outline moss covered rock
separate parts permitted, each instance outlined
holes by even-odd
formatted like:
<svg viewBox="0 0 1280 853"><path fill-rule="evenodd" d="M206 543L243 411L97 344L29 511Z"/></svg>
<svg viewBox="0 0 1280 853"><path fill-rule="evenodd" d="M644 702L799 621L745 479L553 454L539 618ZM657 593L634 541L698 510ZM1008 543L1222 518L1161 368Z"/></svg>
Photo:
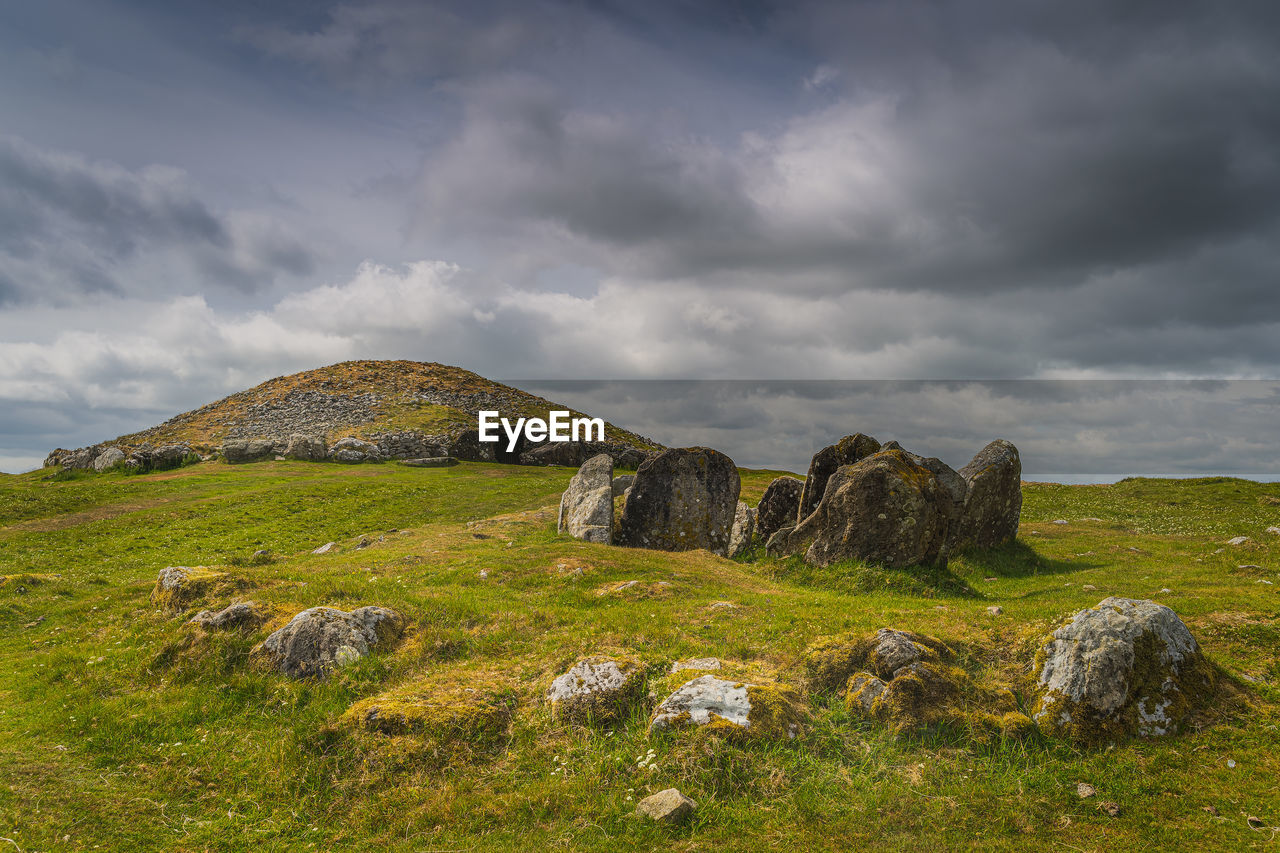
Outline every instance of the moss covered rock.
<svg viewBox="0 0 1280 853"><path fill-rule="evenodd" d="M235 602L218 611L202 610L189 620L191 624L205 631L224 631L228 630L253 631L265 624L271 616L256 602Z"/></svg>
<svg viewBox="0 0 1280 853"><path fill-rule="evenodd" d="M617 722L625 717L630 708L642 698L645 685L645 673L641 663L633 659L596 656L582 660L554 680L546 696L555 718L584 724Z"/></svg>
<svg viewBox="0 0 1280 853"><path fill-rule="evenodd" d="M790 476L782 476L773 480L766 489L757 507L756 527L759 537L766 542L778 530L786 526L795 526L804 484L800 479Z"/></svg>
<svg viewBox="0 0 1280 853"><path fill-rule="evenodd" d="M998 439L985 446L959 473L967 487L961 516L951 538L953 546L973 545L983 548L1014 541L1018 530L1022 503L1020 458L1016 447L1006 440Z"/></svg>
<svg viewBox="0 0 1280 853"><path fill-rule="evenodd" d="M764 681L753 683L727 680L711 675L704 675L686 682L662 702L655 711L650 726L651 730L695 726L712 733L759 738L794 738L801 733L809 717L808 710L797 692L788 686Z"/></svg>
<svg viewBox="0 0 1280 853"><path fill-rule="evenodd" d="M891 679L899 669L917 662L932 662L950 660L953 656L949 646L937 639L912 632L882 627L873 634L862 636L846 634L817 640L806 650L803 661L810 689L816 692L836 691L846 687L849 678L862 669L882 679Z"/></svg>
<svg viewBox="0 0 1280 853"><path fill-rule="evenodd" d="M326 678L333 668L354 662L375 650L387 648L402 634L405 624L402 615L388 608L369 605L349 612L329 607L316 607L298 613L286 625L269 635L254 651L254 655L279 672L295 678Z"/></svg>
<svg viewBox="0 0 1280 853"><path fill-rule="evenodd" d="M705 549L722 556L728 553L731 531L741 485L737 469L730 457L710 448L694 447L668 450L641 463L626 500L618 530L618 545L669 551Z"/></svg>
<svg viewBox="0 0 1280 853"><path fill-rule="evenodd" d="M881 446L877 440L861 433L842 437L838 442L820 450L812 457L806 478L802 485L797 515L790 523L797 524L813 513L824 496L829 480L839 468L856 463L880 450Z"/></svg>
<svg viewBox="0 0 1280 853"><path fill-rule="evenodd" d="M243 581L224 572L202 567L173 566L161 570L150 596L151 603L167 613L178 613L186 609L192 604L212 595L245 586Z"/></svg>
<svg viewBox="0 0 1280 853"><path fill-rule="evenodd" d="M1052 633L1036 656L1037 696L1032 715L1042 731L1084 743L1095 743L1133 734L1144 736L1166 735L1177 731L1192 710L1213 692L1214 672L1184 623L1170 608L1151 601L1109 597L1093 608L1081 611Z"/></svg>

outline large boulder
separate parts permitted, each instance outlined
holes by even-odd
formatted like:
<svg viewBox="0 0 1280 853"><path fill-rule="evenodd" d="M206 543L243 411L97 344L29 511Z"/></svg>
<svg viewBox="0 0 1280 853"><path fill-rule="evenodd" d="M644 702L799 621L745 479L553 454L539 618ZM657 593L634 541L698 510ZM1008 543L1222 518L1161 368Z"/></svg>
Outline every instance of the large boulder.
<svg viewBox="0 0 1280 853"><path fill-rule="evenodd" d="M125 453L116 446L109 447L96 457L92 464L95 471L100 472L124 462L126 457Z"/></svg>
<svg viewBox="0 0 1280 853"><path fill-rule="evenodd" d="M1037 695L1032 714L1042 731L1091 744L1131 734L1146 736L1171 734L1180 728L1196 705L1213 691L1214 673L1193 636L1172 609L1152 601L1109 597L1093 608L1080 611L1051 635L1036 656Z"/></svg>
<svg viewBox="0 0 1280 853"><path fill-rule="evenodd" d="M952 538L956 546L971 544L981 548L1014 541L1017 533L1022 503L1020 458L1016 447L1006 440L998 439L989 444L958 472L967 485L960 524Z"/></svg>
<svg viewBox="0 0 1280 853"><path fill-rule="evenodd" d="M383 457L377 444L353 437L345 437L334 443L329 449L327 459L338 462L352 464L383 461Z"/></svg>
<svg viewBox="0 0 1280 853"><path fill-rule="evenodd" d="M708 674L686 681L655 709L650 726L652 730L689 726L702 727L721 734L769 738L794 738L799 734L808 718L804 704L794 690L783 685L765 682L751 683L723 679Z"/></svg>
<svg viewBox="0 0 1280 853"><path fill-rule="evenodd" d="M732 558L738 557L746 553L751 548L755 527L756 509L749 507L744 501L738 501L731 529L728 550L728 556Z"/></svg>
<svg viewBox="0 0 1280 853"><path fill-rule="evenodd" d="M289 438L284 454L286 458L304 461L324 461L327 455L327 449L325 440L323 436L294 433Z"/></svg>
<svg viewBox="0 0 1280 853"><path fill-rule="evenodd" d="M766 489L757 507L756 526L760 538L766 542L778 530L786 526L794 526L797 519L804 482L795 477L783 476L773 480Z"/></svg>
<svg viewBox="0 0 1280 853"><path fill-rule="evenodd" d="M585 724L617 722L623 720L630 708L642 698L645 681L644 669L639 662L628 658L592 657L580 661L553 681L547 695L554 718Z"/></svg>
<svg viewBox="0 0 1280 853"><path fill-rule="evenodd" d="M876 439L860 433L841 438L837 443L820 450L813 456L803 486L797 515L792 523L800 523L816 509L824 494L830 477L842 466L854 464L880 450L880 444Z"/></svg>
<svg viewBox="0 0 1280 853"><path fill-rule="evenodd" d="M155 470L162 470L179 467L184 463L191 451L190 447L185 444L171 444L161 446L151 451L150 456L150 467Z"/></svg>
<svg viewBox="0 0 1280 853"><path fill-rule="evenodd" d="M645 461L639 468L625 503L619 529L619 544L671 552L704 548L724 557L728 552L731 529L740 491L740 478L732 459L708 447L670 449Z"/></svg>
<svg viewBox="0 0 1280 853"><path fill-rule="evenodd" d="M275 441L271 439L256 439L254 440L233 440L225 441L221 447L221 454L228 463L235 464L248 463L267 460L273 458L276 453Z"/></svg>
<svg viewBox="0 0 1280 853"><path fill-rule="evenodd" d="M254 651L274 669L293 678L326 678L332 669L358 660L374 650L387 647L399 637L404 628L404 618L394 610L377 606L365 606L349 612L329 607L315 607L298 613L286 625L269 635Z"/></svg>
<svg viewBox="0 0 1280 853"><path fill-rule="evenodd" d="M610 544L613 526L613 508L612 485L613 460L608 454L600 454L585 462L571 480L561 499L557 529L585 541Z"/></svg>
<svg viewBox="0 0 1280 853"><path fill-rule="evenodd" d="M446 454L465 461L490 462L497 460L498 447L505 451L505 437L500 442L481 442L478 429L459 431L449 437Z"/></svg>
<svg viewBox="0 0 1280 853"><path fill-rule="evenodd" d="M935 474L900 449L873 454L854 465L842 466L830 477L823 497L815 510L786 537L782 553L803 554L806 562L823 567L839 560L856 559L891 567L932 564L945 565L949 530L955 520L953 499Z"/></svg>

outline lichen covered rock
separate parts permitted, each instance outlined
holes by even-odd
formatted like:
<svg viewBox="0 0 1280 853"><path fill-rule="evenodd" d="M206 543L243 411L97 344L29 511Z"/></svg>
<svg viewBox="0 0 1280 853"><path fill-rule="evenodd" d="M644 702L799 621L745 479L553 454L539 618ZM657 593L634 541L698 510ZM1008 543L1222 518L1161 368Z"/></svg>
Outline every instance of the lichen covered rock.
<svg viewBox="0 0 1280 853"><path fill-rule="evenodd" d="M742 501L738 501L731 529L727 556L732 558L741 556L749 550L752 544L755 526L755 510Z"/></svg>
<svg viewBox="0 0 1280 853"><path fill-rule="evenodd" d="M330 461L352 464L383 461L383 457L380 449L377 444L353 437L345 437L335 442L329 450L326 458Z"/></svg>
<svg viewBox="0 0 1280 853"><path fill-rule="evenodd" d="M838 442L820 450L812 457L807 476L803 484L797 516L791 523L798 524L808 517L817 507L824 495L830 478L842 466L854 464L879 451L882 447L877 440L861 433L842 437Z"/></svg>
<svg viewBox="0 0 1280 853"><path fill-rule="evenodd" d="M298 613L286 625L269 635L253 652L274 669L295 678L326 678L333 668L354 662L372 651L389 647L404 631L404 619L395 610L377 606L367 606L348 612L329 607L316 607Z"/></svg>
<svg viewBox="0 0 1280 853"><path fill-rule="evenodd" d="M645 461L639 468L625 503L619 529L619 544L665 551L681 551L703 548L721 556L727 555L734 514L739 499L740 481L738 471L729 457L713 449L695 447L668 450Z"/></svg>
<svg viewBox="0 0 1280 853"><path fill-rule="evenodd" d="M642 696L645 683L644 669L637 660L626 658L593 657L582 660L554 680L546 696L555 718L584 724L617 722L625 718L628 711Z"/></svg>
<svg viewBox="0 0 1280 853"><path fill-rule="evenodd" d="M255 602L236 602L218 611L204 610L199 612L189 621L193 625L207 631L219 631L232 630L251 631L263 626L270 616Z"/></svg>
<svg viewBox="0 0 1280 853"><path fill-rule="evenodd" d="M226 462L233 464L241 464L262 461L273 458L276 454L276 441L269 439L257 439L253 440L230 440L222 443L220 451Z"/></svg>
<svg viewBox="0 0 1280 853"><path fill-rule="evenodd" d="M960 521L951 538L954 546L972 545L982 548L990 547L1015 540L1018 529L1022 503L1020 458L1016 447L1006 440L998 439L989 444L958 472L968 486Z"/></svg>
<svg viewBox="0 0 1280 853"><path fill-rule="evenodd" d="M584 541L611 544L613 530L613 493L612 486L613 458L607 454L599 454L584 462L570 482L561 499L557 526L559 531Z"/></svg>
<svg viewBox="0 0 1280 853"><path fill-rule="evenodd" d="M654 712L650 726L652 731L693 725L714 733L765 738L793 738L801 734L809 713L798 695L791 687L769 682L750 683L727 680L711 675L704 675L686 682L663 701Z"/></svg>
<svg viewBox="0 0 1280 853"><path fill-rule="evenodd" d="M150 602L167 613L178 613L197 601L213 593L234 588L242 584L226 573L202 567L173 566L161 570L150 596Z"/></svg>
<svg viewBox="0 0 1280 853"><path fill-rule="evenodd" d="M125 453L117 447L113 446L105 450L95 458L92 464L93 469L97 472L102 472L124 462L126 457Z"/></svg>
<svg viewBox="0 0 1280 853"><path fill-rule="evenodd" d="M657 822L667 824L677 824L688 818L697 809L697 802L685 796L677 788L669 788L644 798L637 805L636 812Z"/></svg>
<svg viewBox="0 0 1280 853"><path fill-rule="evenodd" d="M1112 597L1076 615L1054 632L1036 656L1037 696L1032 715L1042 731L1087 744L1129 735L1153 736L1176 733L1195 706L1211 694L1214 686L1214 672L1187 628L1172 609L1151 601Z"/></svg>
<svg viewBox="0 0 1280 853"><path fill-rule="evenodd" d="M328 453L323 436L300 433L295 433L290 436L284 454L286 458L304 461L323 461Z"/></svg>
<svg viewBox="0 0 1280 853"><path fill-rule="evenodd" d="M810 689L817 692L836 691L845 687L850 678L863 669L882 679L891 679L901 669L916 663L946 661L954 656L948 645L937 639L916 633L888 628L882 628L873 634L865 636L843 635L818 639L806 651L803 662Z"/></svg>
<svg viewBox="0 0 1280 853"><path fill-rule="evenodd" d="M795 477L783 476L773 480L766 489L757 507L756 525L759 536L765 543L779 528L796 525L804 482Z"/></svg>

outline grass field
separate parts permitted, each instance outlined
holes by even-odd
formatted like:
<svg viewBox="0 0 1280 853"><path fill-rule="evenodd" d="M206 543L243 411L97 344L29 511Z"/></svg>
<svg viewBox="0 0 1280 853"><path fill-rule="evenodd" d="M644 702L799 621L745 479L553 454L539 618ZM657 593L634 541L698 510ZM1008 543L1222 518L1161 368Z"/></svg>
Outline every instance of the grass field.
<svg viewBox="0 0 1280 853"><path fill-rule="evenodd" d="M728 850L971 849L1118 850L1276 850L1280 843L1280 538L1264 530L1280 523L1280 486L1228 479L1128 481L1109 486L1027 485L1019 541L995 552L962 554L946 571L890 571L852 564L822 570L757 556L734 562L699 552L671 554L585 544L555 534L555 505L573 470L464 464L448 469L268 462L241 468L209 463L159 475L0 476L0 827L0 850ZM593 651L633 653L652 666L656 690L674 658L715 655L740 671L801 685L801 653L818 636L890 626L934 634L956 647L964 661L1024 685L1035 640L1061 619L1110 595L1156 599L1179 612L1221 673L1222 696L1188 734L1087 750L1049 739L979 742L949 731L895 737L816 695L808 734L792 742L732 742L686 732L648 736L643 712L612 731L556 725L541 698L554 676ZM395 607L409 618L410 630L394 652L368 657L321 683L299 683L251 667L248 652L267 633L199 635L179 616L161 614L147 600L159 570L169 565L215 565L237 576L249 597L286 616L312 605ZM357 700L407 682L500 694L514 709L502 737L427 744L354 735L341 725L342 713ZM692 822L675 829L635 818L635 800L672 785L701 803ZM743 498L755 502L775 473L743 471ZM1098 797L1079 799L1077 782L1094 784ZM1117 818L1096 808L1103 799L1121 805ZM254 565L257 549L269 549L274 559ZM331 540L337 553L310 553Z"/></svg>

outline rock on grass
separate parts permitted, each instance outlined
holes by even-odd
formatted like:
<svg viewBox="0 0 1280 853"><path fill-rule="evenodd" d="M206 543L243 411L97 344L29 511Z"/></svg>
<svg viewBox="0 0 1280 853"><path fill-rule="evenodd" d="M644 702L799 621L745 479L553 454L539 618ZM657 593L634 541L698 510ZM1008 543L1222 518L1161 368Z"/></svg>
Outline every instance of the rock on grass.
<svg viewBox="0 0 1280 853"><path fill-rule="evenodd" d="M642 799L637 805L636 812L659 823L674 824L684 821L697 809L697 802L683 795L677 788L669 788Z"/></svg>
<svg viewBox="0 0 1280 853"><path fill-rule="evenodd" d="M172 566L161 570L150 596L151 603L167 613L180 613L192 604L210 595L246 587L246 582L227 573L203 567Z"/></svg>
<svg viewBox="0 0 1280 853"><path fill-rule="evenodd" d="M685 683L664 700L654 712L650 728L656 730L693 726L718 734L743 735L755 738L794 738L800 734L808 720L808 710L795 690L784 685L766 682L750 683L727 680L704 674Z"/></svg>
<svg viewBox="0 0 1280 853"><path fill-rule="evenodd" d="M254 651L254 655L264 660L272 669L294 678L326 678L334 668L356 661L373 651L387 648L403 633L404 618L394 610L377 606L367 606L348 612L329 607L316 607L298 613L286 625L269 635Z"/></svg>
<svg viewBox="0 0 1280 853"><path fill-rule="evenodd" d="M580 661L553 681L546 698L550 703L553 716L558 719L583 724L616 722L624 719L631 707L641 699L645 684L644 669L635 659L594 656Z"/></svg>

